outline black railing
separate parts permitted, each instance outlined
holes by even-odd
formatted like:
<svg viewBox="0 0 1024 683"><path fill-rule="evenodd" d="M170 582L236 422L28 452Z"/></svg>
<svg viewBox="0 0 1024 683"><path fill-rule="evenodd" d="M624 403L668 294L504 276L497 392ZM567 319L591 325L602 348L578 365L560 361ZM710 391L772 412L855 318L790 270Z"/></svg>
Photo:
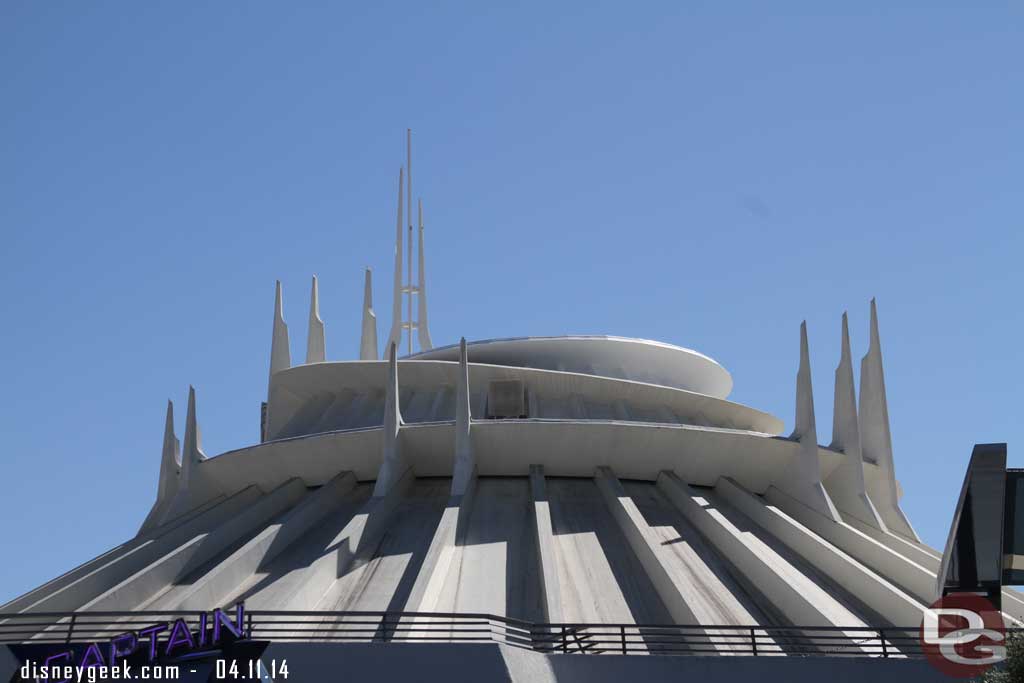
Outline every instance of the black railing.
<svg viewBox="0 0 1024 683"><path fill-rule="evenodd" d="M536 623L486 614L469 613L338 611L331 612L254 610L245 612L245 628L250 639L299 642L433 642L460 643L497 642L547 653L703 655L718 654L757 656L829 656L922 657L918 627L866 627L691 625L580 623ZM82 612L0 613L0 643L51 643L68 644L109 640L115 636L183 618L190 627L198 628L201 612L183 611Z"/></svg>

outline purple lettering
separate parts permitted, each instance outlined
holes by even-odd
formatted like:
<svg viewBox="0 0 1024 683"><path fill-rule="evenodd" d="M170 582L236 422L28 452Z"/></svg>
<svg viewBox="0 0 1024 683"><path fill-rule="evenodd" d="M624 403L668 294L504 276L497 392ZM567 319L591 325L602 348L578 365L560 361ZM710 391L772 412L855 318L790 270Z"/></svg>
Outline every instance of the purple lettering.
<svg viewBox="0 0 1024 683"><path fill-rule="evenodd" d="M199 617L198 642L198 647L202 647L206 644L207 634L207 628L208 616L206 612L202 612Z"/></svg>
<svg viewBox="0 0 1024 683"><path fill-rule="evenodd" d="M236 605L236 620L233 626L222 610L218 608L214 610L213 640L214 644L220 641L220 629L222 625L237 638L242 638L246 637L244 630L244 606L241 602Z"/></svg>
<svg viewBox="0 0 1024 683"><path fill-rule="evenodd" d="M165 655L169 656L174 648L179 646L186 645L193 650L195 646L192 634L184 620L180 618L175 621L171 630L165 650Z"/></svg>
<svg viewBox="0 0 1024 683"><path fill-rule="evenodd" d="M149 627L138 632L140 637L150 636L149 653L149 661L152 662L156 657L158 638L157 634L167 629L166 624L160 624Z"/></svg>
<svg viewBox="0 0 1024 683"><path fill-rule="evenodd" d="M95 643L91 643L87 648L82 658L80 665L83 668L101 667L105 665L99 645Z"/></svg>
<svg viewBox="0 0 1024 683"><path fill-rule="evenodd" d="M51 666L65 666L63 665L52 665L50 664L56 660L65 659L70 663L72 652L68 651L47 657L43 665L46 666L49 673ZM46 680L50 683L67 683L71 679L65 678L59 680L50 679L49 674Z"/></svg>
<svg viewBox="0 0 1024 683"><path fill-rule="evenodd" d="M110 640L110 651L109 662L113 667L117 658L122 658L127 657L134 653L137 648L138 642L137 636L131 632L127 632L117 636ZM121 644L128 644L124 646Z"/></svg>

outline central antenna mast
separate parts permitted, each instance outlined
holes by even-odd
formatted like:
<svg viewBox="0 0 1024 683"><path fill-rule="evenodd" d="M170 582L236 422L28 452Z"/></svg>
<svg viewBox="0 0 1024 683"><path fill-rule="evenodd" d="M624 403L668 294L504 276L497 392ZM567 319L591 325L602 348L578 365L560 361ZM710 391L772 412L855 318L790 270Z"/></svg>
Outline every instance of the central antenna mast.
<svg viewBox="0 0 1024 683"><path fill-rule="evenodd" d="M407 331L407 351L410 356L413 352L413 329L418 331L420 351L429 350L432 346L427 324L424 257L424 229L422 215L422 199L418 203L418 223L419 227L418 252L418 286L413 284L414 240L413 207L411 185L411 129L407 129L407 162L404 170L405 194L403 198L403 174L400 170L395 257L393 320L387 346L395 343L396 349L400 347L403 331ZM403 284L402 260L403 256L402 234L403 218L407 227L407 262L406 279ZM417 319L413 319L413 296L418 298ZM407 297L403 313L402 296Z"/></svg>

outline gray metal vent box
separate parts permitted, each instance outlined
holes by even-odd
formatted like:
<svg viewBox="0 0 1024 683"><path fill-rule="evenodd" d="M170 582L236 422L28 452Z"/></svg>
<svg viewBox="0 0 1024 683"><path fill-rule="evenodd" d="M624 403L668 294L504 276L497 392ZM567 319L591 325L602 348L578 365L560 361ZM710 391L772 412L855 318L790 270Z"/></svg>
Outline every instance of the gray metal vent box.
<svg viewBox="0 0 1024 683"><path fill-rule="evenodd" d="M527 406L524 386L522 380L492 380L489 384L486 409L486 418L491 419L522 418L527 417Z"/></svg>

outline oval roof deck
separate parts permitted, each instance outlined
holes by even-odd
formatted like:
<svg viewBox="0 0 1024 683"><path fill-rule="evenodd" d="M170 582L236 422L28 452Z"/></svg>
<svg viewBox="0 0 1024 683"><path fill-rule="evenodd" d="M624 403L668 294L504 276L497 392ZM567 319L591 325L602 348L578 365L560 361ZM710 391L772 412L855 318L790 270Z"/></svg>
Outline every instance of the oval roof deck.
<svg viewBox="0 0 1024 683"><path fill-rule="evenodd" d="M476 363L554 370L636 381L681 389L723 399L730 394L733 383L730 373L712 359L696 351L656 341L608 336L561 336L557 337L528 337L495 339L467 342L470 361ZM409 355L408 359L457 361L459 354L458 343Z"/></svg>

